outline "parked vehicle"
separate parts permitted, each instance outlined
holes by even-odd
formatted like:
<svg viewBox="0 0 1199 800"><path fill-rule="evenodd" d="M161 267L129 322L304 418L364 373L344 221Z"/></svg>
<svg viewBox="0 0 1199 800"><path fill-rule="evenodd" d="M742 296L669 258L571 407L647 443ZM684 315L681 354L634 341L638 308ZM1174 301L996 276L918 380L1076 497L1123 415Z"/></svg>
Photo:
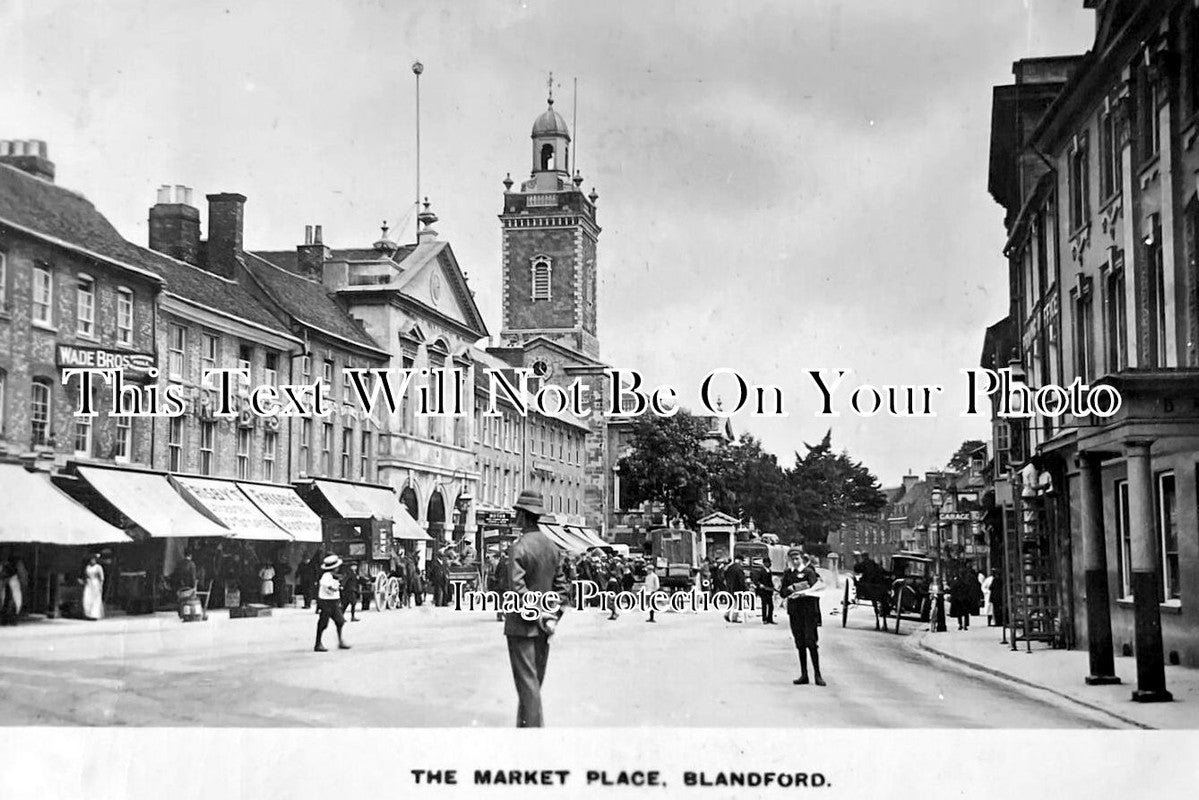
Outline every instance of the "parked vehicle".
<svg viewBox="0 0 1199 800"><path fill-rule="evenodd" d="M929 620L932 603L929 591L932 580L933 560L919 553L899 552L892 557L890 572L882 572L872 579L847 579L842 606L842 626L846 626L850 607L869 601L874 611L876 629L888 630L887 617L894 618L894 632L898 634L900 619L924 622Z"/></svg>
<svg viewBox="0 0 1199 800"><path fill-rule="evenodd" d="M658 566L657 570L663 589L680 589L689 590L695 585L695 579L701 560L701 543L699 534L689 530L678 528L664 528L651 531L651 557Z"/></svg>

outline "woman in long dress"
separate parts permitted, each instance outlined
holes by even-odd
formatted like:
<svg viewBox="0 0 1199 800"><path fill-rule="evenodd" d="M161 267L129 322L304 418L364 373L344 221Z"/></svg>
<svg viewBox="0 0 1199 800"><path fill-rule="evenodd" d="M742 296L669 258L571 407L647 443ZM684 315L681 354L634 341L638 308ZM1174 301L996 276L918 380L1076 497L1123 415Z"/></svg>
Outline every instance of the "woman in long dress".
<svg viewBox="0 0 1199 800"><path fill-rule="evenodd" d="M92 555L84 571L84 586L82 600L84 618L95 620L103 619L104 610L102 594L104 579L104 570L100 564L98 555Z"/></svg>

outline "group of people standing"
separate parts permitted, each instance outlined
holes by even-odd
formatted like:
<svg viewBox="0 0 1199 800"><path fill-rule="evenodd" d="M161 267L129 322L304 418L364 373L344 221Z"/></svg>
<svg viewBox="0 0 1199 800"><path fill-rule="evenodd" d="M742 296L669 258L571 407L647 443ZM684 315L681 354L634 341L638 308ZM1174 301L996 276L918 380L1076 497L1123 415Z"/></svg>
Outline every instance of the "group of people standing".
<svg viewBox="0 0 1199 800"><path fill-rule="evenodd" d="M984 614L987 619L987 625L997 624L1000 616L996 609L1002 607L1001 594L1001 583L996 581L998 570L992 570L990 575L985 575L971 565L965 564L955 570L949 582L950 615L956 619L959 630L969 630L970 617Z"/></svg>

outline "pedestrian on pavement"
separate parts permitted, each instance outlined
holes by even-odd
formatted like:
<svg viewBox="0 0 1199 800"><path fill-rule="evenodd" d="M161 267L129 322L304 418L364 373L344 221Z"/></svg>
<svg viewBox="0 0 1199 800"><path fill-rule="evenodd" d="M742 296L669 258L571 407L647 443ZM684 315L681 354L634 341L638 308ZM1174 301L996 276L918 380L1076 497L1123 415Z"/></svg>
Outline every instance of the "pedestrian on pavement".
<svg viewBox="0 0 1199 800"><path fill-rule="evenodd" d="M961 569L955 573L949 585L950 602L950 615L956 619L958 626L958 630L968 630L971 607L973 597L971 584L972 580L965 569ZM976 587L978 582L973 581Z"/></svg>
<svg viewBox="0 0 1199 800"><path fill-rule="evenodd" d="M258 577L260 581L259 592L261 602L267 603L272 601L275 590L275 577L276 573L273 565L269 563L264 563L258 571Z"/></svg>
<svg viewBox="0 0 1199 800"><path fill-rule="evenodd" d="M809 684L808 659L810 654L814 675L816 686L826 686L822 677L818 652L818 629L822 623L818 596L812 593L823 590L824 584L815 566L815 558L806 558L800 548L791 548L788 552L789 566L784 572L779 593L787 599L787 608L792 635L799 655L801 675L792 682L797 685Z"/></svg>
<svg viewBox="0 0 1199 800"><path fill-rule="evenodd" d="M734 595L738 593L747 591L747 584L744 569L744 556L739 555L728 566L725 571L725 590ZM725 613L725 620L731 623L744 623L743 612L734 608Z"/></svg>
<svg viewBox="0 0 1199 800"><path fill-rule="evenodd" d="M445 571L445 562L440 552L435 552L429 562L427 572L433 595L433 606L440 607L446 604L449 600L444 596L443 585L443 578Z"/></svg>
<svg viewBox="0 0 1199 800"><path fill-rule="evenodd" d="M297 569L296 578L296 593L304 596L304 602L303 609L309 609L313 596L311 585L314 581L314 576L313 567L309 559L302 559Z"/></svg>
<svg viewBox="0 0 1199 800"><path fill-rule="evenodd" d="M350 612L350 621L358 621L356 614L357 606L360 600L361 589L358 570L359 566L357 562L351 562L348 567L348 571L344 572L340 577L340 595L342 614L348 608Z"/></svg>
<svg viewBox="0 0 1199 800"><path fill-rule="evenodd" d="M89 559L84 571L82 605L84 618L91 620L101 620L104 615L104 606L102 594L105 576L103 568L99 562L100 554L93 554Z"/></svg>
<svg viewBox="0 0 1199 800"><path fill-rule="evenodd" d="M616 601L616 594L621 591L621 586L619 568L614 561L610 561L608 567L607 578L605 588L608 595L608 601L610 613L608 620L615 620L619 617Z"/></svg>
<svg viewBox="0 0 1199 800"><path fill-rule="evenodd" d="M506 568L498 549L488 549L487 556L487 576L486 583L487 591L495 593L501 604L504 587L504 574ZM497 610L496 615L497 621L503 621L504 617L503 612Z"/></svg>
<svg viewBox="0 0 1199 800"><path fill-rule="evenodd" d="M322 643L322 636L331 619L334 623L338 639L338 649L351 649L343 637L344 620L341 603L341 585L336 573L343 563L337 555L332 554L324 558L321 564L322 573L318 583L317 605L319 616L316 631L315 652L324 652L328 650Z"/></svg>
<svg viewBox="0 0 1199 800"><path fill-rule="evenodd" d="M763 557L759 566L755 567L751 573L751 579L761 606L761 615L763 624L776 624L774 620L774 591L773 578L770 571L770 561L769 557Z"/></svg>
<svg viewBox="0 0 1199 800"><path fill-rule="evenodd" d="M569 601L568 589L562 568L562 556L557 547L539 528L538 521L545 512L540 492L523 490L514 506L517 527L523 532L509 549L508 590L515 594L518 605L523 605L525 594L555 592L563 604ZM527 621L517 612L507 613L504 629L514 681L519 700L516 727L541 727L543 723L541 688L547 668L550 636L554 630L545 613L542 620Z"/></svg>
<svg viewBox="0 0 1199 800"><path fill-rule="evenodd" d="M646 603L649 609L647 622L652 623L656 622L655 617L655 608L653 604L654 598L661 590L660 580L655 570L651 568L647 570L645 580L643 586L643 592L646 598Z"/></svg>
<svg viewBox="0 0 1199 800"><path fill-rule="evenodd" d="M984 607L983 612L986 617L986 623L989 628L993 625L994 610L992 600L992 586L995 580L996 570L992 570L991 573L984 578L980 571L979 576L982 581L982 586L984 602Z"/></svg>
<svg viewBox="0 0 1199 800"><path fill-rule="evenodd" d="M9 556L0 563L0 625L16 625L23 606L23 595L14 557Z"/></svg>

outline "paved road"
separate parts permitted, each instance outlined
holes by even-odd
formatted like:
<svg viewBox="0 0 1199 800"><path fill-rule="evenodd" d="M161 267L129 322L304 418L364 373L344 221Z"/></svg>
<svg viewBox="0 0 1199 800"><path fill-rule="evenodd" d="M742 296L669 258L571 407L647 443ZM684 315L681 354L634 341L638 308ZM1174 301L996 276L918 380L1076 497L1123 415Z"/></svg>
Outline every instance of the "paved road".
<svg viewBox="0 0 1199 800"><path fill-rule="evenodd" d="M0 724L268 726L510 726L515 716L515 699L500 626L491 615L426 608L366 614L346 628L353 650L312 653L312 613L288 609L269 619L227 620L219 610L208 623L181 624L174 619L51 623L0 630ZM970 673L917 651L907 637L873 632L869 610L856 610L843 631L839 617L827 616L821 635L826 687L792 685L799 670L783 615L780 625L726 624L719 614L660 614L656 625L633 613L609 623L599 611L569 612L553 644L545 690L547 724L555 726L936 727L1105 727L1114 721Z"/></svg>

